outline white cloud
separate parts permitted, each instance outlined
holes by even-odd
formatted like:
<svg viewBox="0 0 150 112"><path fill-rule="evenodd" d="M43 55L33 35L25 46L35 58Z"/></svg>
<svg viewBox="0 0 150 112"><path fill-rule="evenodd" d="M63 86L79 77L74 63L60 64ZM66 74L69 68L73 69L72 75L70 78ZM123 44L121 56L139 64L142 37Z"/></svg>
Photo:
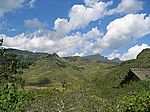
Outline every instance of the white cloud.
<svg viewBox="0 0 150 112"><path fill-rule="evenodd" d="M4 38L4 46L9 47L25 50L34 51L46 52L51 53L57 53L61 56L69 56L74 55L78 53L79 54L85 55L89 53L87 52L92 52L92 49L95 42L98 38L102 35L97 28L93 28L92 30L84 34L79 33L75 33L75 34L69 36L65 36L59 39L55 40L51 39L51 36L53 36L52 32L40 31L40 30L35 32L31 34L21 34L14 37L10 37L5 35L0 35L1 38ZM95 41L92 41L93 40Z"/></svg>
<svg viewBox="0 0 150 112"><path fill-rule="evenodd" d="M98 41L96 45L98 47L105 49L111 49L113 50L122 47L122 46L127 44L131 42L136 39L141 38L146 35L150 33L150 16L145 14L129 14L121 18L115 20L110 23L107 27L107 32L103 38Z"/></svg>
<svg viewBox="0 0 150 112"><path fill-rule="evenodd" d="M0 17L3 17L5 13L14 11L18 9L23 7L23 2L24 4L25 0L0 0Z"/></svg>
<svg viewBox="0 0 150 112"><path fill-rule="evenodd" d="M82 34L78 32L76 34L68 36L65 36L64 38L57 40L54 49L55 47L55 52L56 52L61 56L71 56L75 55L82 56L89 54L87 53L92 53L93 49L93 47L98 38L101 37L102 34L101 33L97 28L96 26L95 28L94 28L90 31L84 34Z"/></svg>
<svg viewBox="0 0 150 112"><path fill-rule="evenodd" d="M36 29L40 29L44 28L48 26L46 22L42 22L40 21L36 18L32 19L29 19L24 21L24 26L28 28Z"/></svg>
<svg viewBox="0 0 150 112"><path fill-rule="evenodd" d="M98 2L94 2L95 4L89 7L90 6L78 5L74 5L71 9L69 13L69 20L67 19L62 19L60 18L56 19L55 23L54 24L54 28L56 31L57 32L61 32L63 34L69 33L71 31L78 29L83 28L88 25L91 21L95 21L102 18L106 13L107 11L107 7L111 5L113 3L111 2L106 2L108 3L103 2L99 2L96 0ZM88 3L89 5L89 2Z"/></svg>
<svg viewBox="0 0 150 112"><path fill-rule="evenodd" d="M136 59L137 56L143 49L150 48L150 46L146 44L142 44L141 46L139 45L137 45L128 49L129 50L125 53L121 54L115 52L109 55L108 58L111 59L118 58L123 61L134 59Z"/></svg>
<svg viewBox="0 0 150 112"><path fill-rule="evenodd" d="M103 33L101 31L100 33L100 29L99 31L97 27L94 28L92 28L92 30L88 32L85 34L84 33L84 38L88 39L86 40L92 39L92 40L102 37Z"/></svg>
<svg viewBox="0 0 150 112"><path fill-rule="evenodd" d="M103 2L99 0L84 0L85 4L86 5L74 5L71 9L69 13L69 19L61 18L57 18L54 23L54 29L61 34L64 35L74 30L78 29L83 28L88 25L91 21L95 21L101 19L105 16L112 15L112 14L125 13L129 13L138 11L143 9L143 2L138 0L122 0L120 4L116 8L109 10L108 7L112 5L113 5L113 1L105 2Z"/></svg>
<svg viewBox="0 0 150 112"><path fill-rule="evenodd" d="M78 50L77 52L77 48L82 47L82 39L81 35L75 35L73 36L67 36L59 40L55 43L55 47L54 47L56 52L61 56L67 56L74 55L74 53L79 52L81 51Z"/></svg>
<svg viewBox="0 0 150 112"><path fill-rule="evenodd" d="M31 1L23 0L0 0L0 18L4 16L5 13L17 11L19 9L26 7L33 8L35 4L36 0L29 0Z"/></svg>
<svg viewBox="0 0 150 112"><path fill-rule="evenodd" d="M57 18L57 20L55 20L54 24L54 28L56 31L57 32L61 35L63 35L63 37L66 33L70 32L69 29L70 29L67 24L69 23L67 19L63 19Z"/></svg>
<svg viewBox="0 0 150 112"><path fill-rule="evenodd" d="M66 56L77 55L82 56L90 54L96 54L101 52L105 50L106 49L112 49L114 50L127 44L132 40L139 38L141 38L146 35L150 33L150 18L148 15L142 14L129 14L121 18L115 20L110 23L107 27L107 33L104 35L97 27L93 28L88 32L84 34L82 34L79 32L66 36L60 35L58 36L62 36L60 38L56 38L57 36L57 32L46 30L41 29L30 34L24 34L18 35L14 37L9 37L5 35L1 35L4 39L4 45L8 47L11 47L33 51L41 51L51 53L57 53L61 56ZM118 57L121 55L119 54L111 54L116 56L113 57Z"/></svg>
<svg viewBox="0 0 150 112"><path fill-rule="evenodd" d="M86 5L74 5L71 9L69 13L69 19L65 19L57 18L54 24L54 29L58 32L65 35L67 33L68 33L73 30L83 28L88 25L91 21L95 21L100 19L105 16L114 14L123 13L129 13L138 11L143 9L143 2L138 0L122 0L120 4L115 8L109 11L108 10L108 6L110 6L114 3L112 1L108 2L103 2L99 0L84 0L85 4Z"/></svg>
<svg viewBox="0 0 150 112"><path fill-rule="evenodd" d="M19 35L18 35L14 37L10 37L5 35L0 35L0 37L4 39L4 43L3 45L7 47L15 48L24 50L35 51L46 51L49 47L53 46L54 42L48 38L46 37L38 37L40 38L33 36L29 35L25 35L24 33Z"/></svg>
<svg viewBox="0 0 150 112"><path fill-rule="evenodd" d="M143 9L143 2L140 0L122 0L120 4L115 8L109 11L110 16L111 14L124 13L131 13L136 12Z"/></svg>
<svg viewBox="0 0 150 112"><path fill-rule="evenodd" d="M84 0L86 6L92 6L98 3L98 1L101 1L99 0Z"/></svg>
<svg viewBox="0 0 150 112"><path fill-rule="evenodd" d="M29 5L29 8L34 8L36 0L31 0L28 5Z"/></svg>

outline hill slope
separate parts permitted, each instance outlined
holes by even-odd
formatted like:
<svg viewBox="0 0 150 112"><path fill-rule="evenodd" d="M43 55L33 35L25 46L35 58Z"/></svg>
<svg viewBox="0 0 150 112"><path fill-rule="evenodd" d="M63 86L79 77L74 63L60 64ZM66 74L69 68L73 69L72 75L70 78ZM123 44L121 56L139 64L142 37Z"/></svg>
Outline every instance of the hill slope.
<svg viewBox="0 0 150 112"><path fill-rule="evenodd" d="M150 68L150 49L146 49L141 52L137 57L137 59L124 62L120 64L115 63L109 64L111 63L102 62L89 59L81 59L81 57L75 57L59 58L56 54L50 55L49 54L37 56L35 61L33 57L28 59L34 60L32 64L29 69L25 70L22 76L26 83L27 92L28 91L32 92L34 96L37 96L33 104L29 107L28 111L35 111L39 112L43 111L52 112L50 111L56 112L61 110L63 112L80 112L82 111L87 112L98 111L96 112L114 111L114 112L118 111L118 106L122 97L138 93L142 91L150 91L150 82L133 82L127 85L122 88L118 86L126 74L129 68L134 67ZM94 56L95 59L100 56ZM32 56L37 54L31 54Z"/></svg>
<svg viewBox="0 0 150 112"><path fill-rule="evenodd" d="M120 64L119 65L115 63L113 64L108 64L113 62L102 56L97 54L98 55L94 55L83 57L67 57L63 58L59 57L56 53L52 54L44 53L35 53L27 51L23 51L14 49L7 49L8 52L12 52L16 54L17 54L19 59L25 60L33 62L33 63L29 69L25 71L23 76L27 83L32 85L36 85L44 83L46 85L52 86L56 84L60 85L65 82L74 83L79 82L79 84L82 82L91 81L96 79L98 80L99 78L99 82L103 82L103 80L110 83L114 86L118 85L119 83L126 74L129 68L134 67L140 67L149 68L150 66L150 49L146 49L144 50L138 55L136 60L131 60L124 62ZM43 82L47 80L47 83Z"/></svg>

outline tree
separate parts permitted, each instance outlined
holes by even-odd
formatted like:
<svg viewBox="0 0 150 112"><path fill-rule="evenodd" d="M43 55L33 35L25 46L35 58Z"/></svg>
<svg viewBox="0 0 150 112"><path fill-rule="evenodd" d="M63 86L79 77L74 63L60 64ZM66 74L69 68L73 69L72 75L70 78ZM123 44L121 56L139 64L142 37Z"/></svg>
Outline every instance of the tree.
<svg viewBox="0 0 150 112"><path fill-rule="evenodd" d="M17 59L17 55L16 55L12 53L7 52L7 50L2 48L0 50L0 83L5 86L3 88L0 92L0 111L3 112L15 112L19 111L19 110L22 105L29 104L30 98L29 96L28 98L28 94L25 94L20 92L18 87L17 84L21 85L21 87L23 87L24 81L22 79L20 74L24 73L23 72L22 70L28 68L29 64L25 62L23 62Z"/></svg>
<svg viewBox="0 0 150 112"><path fill-rule="evenodd" d="M7 52L7 50L5 49L0 49L0 82L2 83L9 82L13 82L17 83L15 82L22 84L23 82L22 77L21 79L20 74L24 73L22 71L22 69L25 69L29 67L29 63L27 62L23 62L17 59L17 55L16 55L12 53Z"/></svg>

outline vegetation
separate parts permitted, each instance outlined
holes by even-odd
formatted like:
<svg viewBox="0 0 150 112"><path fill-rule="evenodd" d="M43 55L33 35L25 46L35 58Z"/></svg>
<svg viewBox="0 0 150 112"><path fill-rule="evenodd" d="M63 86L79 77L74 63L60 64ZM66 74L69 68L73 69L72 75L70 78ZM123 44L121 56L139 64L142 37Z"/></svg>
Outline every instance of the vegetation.
<svg viewBox="0 0 150 112"><path fill-rule="evenodd" d="M10 90L4 89L9 87L11 88L17 87L10 83L5 86L2 91L1 98L0 102L4 102L4 99L7 103L2 104L2 107L7 107L9 110L10 106L5 106L5 104L16 104L15 108L19 109L16 111L35 112L96 112L139 112L148 112L150 109L150 81L144 81L132 82L122 87L118 87L120 83L131 67L135 67L150 68L150 50L147 49L142 51L138 56L136 60L132 60L120 63L113 63L97 61L91 59L86 59L78 57L72 57L60 58L57 54L35 53L30 52L26 51L14 51L13 49L13 54L18 55L13 59L18 60L17 64L23 61L21 60L25 60L29 61L25 65L30 65L30 61L32 63L29 69L21 69L19 66L23 64L21 64L15 69L18 71L13 74L9 74L9 76L21 77L25 82L24 89L19 88ZM16 100L10 100L7 96L15 96ZM18 74L23 70L23 74L20 75ZM12 53L12 51L8 50L7 53ZM10 66L6 66L7 69ZM32 105L26 105L30 103ZM13 111L13 106L11 108ZM13 91L13 94L10 92ZM11 65L12 63L8 64ZM10 93L11 95L7 94Z"/></svg>
<svg viewBox="0 0 150 112"><path fill-rule="evenodd" d="M20 74L24 73L22 71L22 69L24 69L28 68L29 64L28 62L19 61L16 57L18 56L16 55L15 54L6 52L6 49L0 49L0 81L1 83L10 82L15 82L22 83L22 77L21 79Z"/></svg>
<svg viewBox="0 0 150 112"><path fill-rule="evenodd" d="M123 97L122 101L121 102L121 107L123 111L128 112L149 112L150 110L150 91L143 91L145 92L141 92L135 95L127 96Z"/></svg>
<svg viewBox="0 0 150 112"><path fill-rule="evenodd" d="M0 111L3 112L17 112L24 111L24 107L25 109L27 105L28 107L31 102L32 102L33 98L31 97L34 97L30 94L26 92L20 91L19 90L16 84L14 83L10 83L8 82L1 91L0 96Z"/></svg>
<svg viewBox="0 0 150 112"><path fill-rule="evenodd" d="M28 68L28 63L26 63L22 62L17 59L15 54L9 53L4 49L0 49L0 81L3 86L0 92L0 111L5 112L14 112L19 111L22 105L25 105L28 100L29 97L26 97L27 93L26 95L23 93L19 92L19 90L17 84L22 87L24 82L21 77L20 74L23 74L22 69Z"/></svg>

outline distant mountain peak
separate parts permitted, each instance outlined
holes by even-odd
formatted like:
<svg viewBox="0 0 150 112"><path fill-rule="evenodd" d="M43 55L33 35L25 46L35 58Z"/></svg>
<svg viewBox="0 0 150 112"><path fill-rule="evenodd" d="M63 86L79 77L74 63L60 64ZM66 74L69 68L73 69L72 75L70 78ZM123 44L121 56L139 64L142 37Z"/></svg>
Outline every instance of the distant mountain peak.
<svg viewBox="0 0 150 112"><path fill-rule="evenodd" d="M56 53L50 54L54 57L58 57L60 56Z"/></svg>
<svg viewBox="0 0 150 112"><path fill-rule="evenodd" d="M59 55L56 53L52 53L54 54L48 54L48 56L46 57L53 58L59 58Z"/></svg>
<svg viewBox="0 0 150 112"><path fill-rule="evenodd" d="M121 63L121 60L118 58L112 59L114 60L109 60L108 58L103 56L99 54L94 54L96 55L89 55L81 58L83 59L87 59L96 61L100 62L113 63Z"/></svg>

